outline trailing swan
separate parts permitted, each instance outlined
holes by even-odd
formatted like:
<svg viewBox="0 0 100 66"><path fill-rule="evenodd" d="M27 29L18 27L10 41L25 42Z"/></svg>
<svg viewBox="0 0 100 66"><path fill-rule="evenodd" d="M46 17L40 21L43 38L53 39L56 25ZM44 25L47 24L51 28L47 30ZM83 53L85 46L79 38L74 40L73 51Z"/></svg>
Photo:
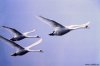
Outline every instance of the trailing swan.
<svg viewBox="0 0 100 66"><path fill-rule="evenodd" d="M14 37L13 37L9 40L15 41L19 41L25 38L38 38L40 37L36 35L34 36L28 36L28 34L34 32L35 30L35 29L31 31L23 33L21 33L17 30L16 29L5 26L1 26L8 29L13 33L15 34Z"/></svg>
<svg viewBox="0 0 100 66"><path fill-rule="evenodd" d="M1 39L9 43L13 46L17 48L18 50L10 56L21 56L29 52L44 52L41 50L32 50L29 48L31 48L41 43L42 42L42 38L41 38L37 41L34 43L33 43L30 45L26 47L23 47L13 41L10 40L2 36L0 36L0 40Z"/></svg>
<svg viewBox="0 0 100 66"><path fill-rule="evenodd" d="M84 28L88 28L88 26L90 23L91 22L84 23L86 24L76 25L64 26L57 22L53 20L46 18L42 16L36 16L36 17L44 22L50 26L54 28L54 31L48 35L53 36L61 36L73 30Z"/></svg>

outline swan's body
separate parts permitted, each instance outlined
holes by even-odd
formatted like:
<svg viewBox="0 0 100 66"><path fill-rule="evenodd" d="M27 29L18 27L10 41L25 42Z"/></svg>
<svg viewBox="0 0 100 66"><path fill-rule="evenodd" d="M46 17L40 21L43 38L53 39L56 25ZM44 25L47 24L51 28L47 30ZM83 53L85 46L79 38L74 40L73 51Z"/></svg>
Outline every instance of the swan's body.
<svg viewBox="0 0 100 66"><path fill-rule="evenodd" d="M51 36L61 36L71 31L70 29L62 28L58 28L60 29L56 30L49 34Z"/></svg>
<svg viewBox="0 0 100 66"><path fill-rule="evenodd" d="M0 38L4 40L12 45L18 49L16 52L11 55L12 56L21 56L29 52L42 52L42 50L33 50L29 49L41 43L42 42L42 38L41 38L36 42L30 45L31 46L23 47L13 41L10 40L5 38L6 37L0 36Z"/></svg>
<svg viewBox="0 0 100 66"><path fill-rule="evenodd" d="M13 53L11 56L21 56L29 52L28 50L23 49L23 50Z"/></svg>
<svg viewBox="0 0 100 66"><path fill-rule="evenodd" d="M39 38L39 36L35 35L37 36L28 36L28 34L35 31L36 30L28 31L30 32L21 33L17 30L16 29L4 26L1 26L8 29L16 35L9 40L15 41L19 41L25 38Z"/></svg>
<svg viewBox="0 0 100 66"><path fill-rule="evenodd" d="M82 28L87 28L89 24L89 22L85 23L86 24L76 25L64 26L60 24L53 20L46 18L42 16L38 16L39 19L46 23L50 26L54 28L54 31L48 35L53 36L61 36L73 30L79 29Z"/></svg>
<svg viewBox="0 0 100 66"><path fill-rule="evenodd" d="M23 39L26 38L28 38L22 35L19 36L15 37L14 37L9 40L16 41L18 41Z"/></svg>

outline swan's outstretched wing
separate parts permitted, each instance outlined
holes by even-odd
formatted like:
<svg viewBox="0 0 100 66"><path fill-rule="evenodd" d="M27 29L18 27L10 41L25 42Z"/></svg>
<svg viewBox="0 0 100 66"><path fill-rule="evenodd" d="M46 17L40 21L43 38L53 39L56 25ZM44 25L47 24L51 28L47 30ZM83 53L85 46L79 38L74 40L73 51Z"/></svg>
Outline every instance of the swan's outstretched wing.
<svg viewBox="0 0 100 66"><path fill-rule="evenodd" d="M0 38L5 41L9 43L13 46L19 49L25 49L23 47L12 41L7 39L7 38L4 37L0 35Z"/></svg>
<svg viewBox="0 0 100 66"><path fill-rule="evenodd" d="M23 34L16 30L16 29L4 26L1 26L8 29L12 31L11 32L15 34L15 36L18 36Z"/></svg>
<svg viewBox="0 0 100 66"><path fill-rule="evenodd" d="M55 28L58 27L63 28L64 26L60 24L53 20L46 18L42 16L37 16L37 18L46 23L50 26Z"/></svg>
<svg viewBox="0 0 100 66"><path fill-rule="evenodd" d="M28 36L28 34L36 31L34 28L32 31L24 32L23 35Z"/></svg>
<svg viewBox="0 0 100 66"><path fill-rule="evenodd" d="M24 47L28 49L32 48L32 47L37 45L41 43L42 42L42 38L41 37L38 41L26 47Z"/></svg>

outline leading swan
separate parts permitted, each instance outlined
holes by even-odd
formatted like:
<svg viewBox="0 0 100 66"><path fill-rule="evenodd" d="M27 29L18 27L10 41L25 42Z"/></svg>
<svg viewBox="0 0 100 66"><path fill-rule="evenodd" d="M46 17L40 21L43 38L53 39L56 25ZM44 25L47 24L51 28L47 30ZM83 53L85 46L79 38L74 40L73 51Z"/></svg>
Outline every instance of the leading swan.
<svg viewBox="0 0 100 66"><path fill-rule="evenodd" d="M57 22L53 20L46 18L42 16L36 16L36 17L46 23L50 26L54 28L54 31L48 35L53 36L61 36L73 30L74 30L82 28L88 28L88 26L90 22L84 23L86 24L76 25L64 26Z"/></svg>
<svg viewBox="0 0 100 66"><path fill-rule="evenodd" d="M9 43L13 46L17 48L18 50L10 56L21 56L29 52L42 52L42 50L33 50L29 49L41 43L42 42L42 38L41 38L36 42L26 47L23 47L13 41L10 40L2 36L0 36L0 40L1 39Z"/></svg>

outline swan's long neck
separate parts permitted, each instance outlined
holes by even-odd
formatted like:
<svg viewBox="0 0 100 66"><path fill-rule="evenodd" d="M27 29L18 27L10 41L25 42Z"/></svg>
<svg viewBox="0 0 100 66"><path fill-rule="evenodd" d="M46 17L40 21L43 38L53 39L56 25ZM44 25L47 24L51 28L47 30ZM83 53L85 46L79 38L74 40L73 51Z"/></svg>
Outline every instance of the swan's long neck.
<svg viewBox="0 0 100 66"><path fill-rule="evenodd" d="M74 25L66 26L66 28L71 29L78 29L87 28L89 24L89 21L88 23L79 25Z"/></svg>
<svg viewBox="0 0 100 66"><path fill-rule="evenodd" d="M80 26L82 25L78 26L71 27L71 29L81 29L86 27L84 26Z"/></svg>
<svg viewBox="0 0 100 66"><path fill-rule="evenodd" d="M39 38L39 36L38 35L32 36L28 36L27 34L26 38Z"/></svg>
<svg viewBox="0 0 100 66"><path fill-rule="evenodd" d="M41 50L28 50L31 52L41 52Z"/></svg>

